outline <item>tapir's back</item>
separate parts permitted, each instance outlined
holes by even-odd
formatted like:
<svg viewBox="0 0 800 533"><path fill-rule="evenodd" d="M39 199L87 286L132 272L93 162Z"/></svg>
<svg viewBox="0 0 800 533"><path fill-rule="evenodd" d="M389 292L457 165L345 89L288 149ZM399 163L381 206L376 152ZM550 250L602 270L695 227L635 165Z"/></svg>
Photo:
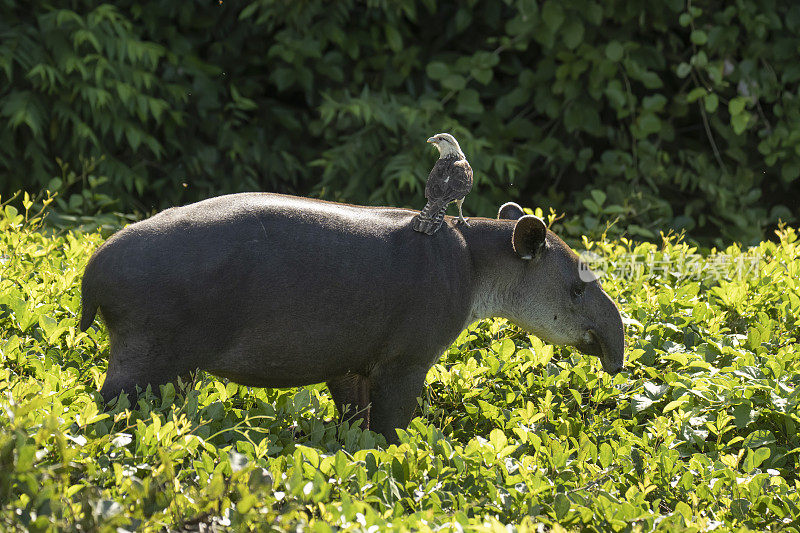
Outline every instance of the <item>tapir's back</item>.
<svg viewBox="0 0 800 533"><path fill-rule="evenodd" d="M471 307L471 269L468 251L459 230L447 225L431 237L411 230L414 211L354 206L265 193L248 193L224 196L169 210L124 229L110 239L92 258L84 279L84 297L99 307L112 334L139 331L170 352L163 357L199 357L205 362L196 366L255 385L274 386L298 384L288 369L300 370L307 383L320 381L339 370L361 371L377 357L399 351L429 353L440 338L452 338L465 324ZM264 355L255 363L253 353Z"/></svg>

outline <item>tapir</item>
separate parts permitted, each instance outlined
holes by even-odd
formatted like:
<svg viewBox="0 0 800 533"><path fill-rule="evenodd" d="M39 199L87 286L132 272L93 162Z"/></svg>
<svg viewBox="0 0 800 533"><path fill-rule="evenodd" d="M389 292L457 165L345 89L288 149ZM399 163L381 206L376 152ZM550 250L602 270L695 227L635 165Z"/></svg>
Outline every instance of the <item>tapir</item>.
<svg viewBox="0 0 800 533"><path fill-rule="evenodd" d="M250 387L291 387L326 382L341 417L347 413L394 443L397 438L394 429L408 426L429 369L466 326L479 319L502 316L548 343L574 346L583 353L598 356L606 373L617 373L624 365L624 331L619 311L596 279L588 279L578 256L537 217L526 214L513 202L500 207L497 219L471 218L469 227L449 217L434 236L412 231L412 219L419 211L396 208L358 206L270 193L244 193L221 196L165 211L120 230L99 247L88 262L82 282L82 331L90 327L99 309L110 336L110 359L101 394L107 403L122 393L174 381L199 369Z"/></svg>

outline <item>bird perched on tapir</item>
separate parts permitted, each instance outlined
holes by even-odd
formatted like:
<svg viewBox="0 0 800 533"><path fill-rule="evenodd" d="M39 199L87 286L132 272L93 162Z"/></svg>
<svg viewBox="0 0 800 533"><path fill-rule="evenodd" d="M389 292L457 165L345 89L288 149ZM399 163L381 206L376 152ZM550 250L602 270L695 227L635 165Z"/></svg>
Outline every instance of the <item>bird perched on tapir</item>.
<svg viewBox="0 0 800 533"><path fill-rule="evenodd" d="M427 139L427 142L432 143L439 151L440 156L431 171L427 180L425 192L427 203L418 216L413 219L412 228L416 231L431 235L439 229L443 221L447 207L452 202L456 202L459 210L458 220L469 226L467 220L463 217L462 206L465 196L471 191L473 184L473 172L466 158L457 141L452 135L445 133L439 133Z"/></svg>

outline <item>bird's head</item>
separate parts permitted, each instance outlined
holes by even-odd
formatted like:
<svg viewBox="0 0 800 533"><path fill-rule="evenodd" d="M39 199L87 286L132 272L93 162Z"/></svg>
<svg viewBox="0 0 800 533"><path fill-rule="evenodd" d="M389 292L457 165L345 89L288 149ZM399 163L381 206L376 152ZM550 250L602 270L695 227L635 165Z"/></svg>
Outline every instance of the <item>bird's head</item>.
<svg viewBox="0 0 800 533"><path fill-rule="evenodd" d="M456 139L451 135L447 133L439 133L427 139L427 142L436 146L440 154L440 158L452 155L459 155L464 158L464 155Z"/></svg>

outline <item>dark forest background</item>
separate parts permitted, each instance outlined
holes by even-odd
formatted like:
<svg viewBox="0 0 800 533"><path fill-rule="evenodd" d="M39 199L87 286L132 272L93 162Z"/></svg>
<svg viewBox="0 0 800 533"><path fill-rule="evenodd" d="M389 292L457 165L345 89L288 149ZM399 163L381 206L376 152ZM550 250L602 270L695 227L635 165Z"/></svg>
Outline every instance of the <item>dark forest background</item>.
<svg viewBox="0 0 800 533"><path fill-rule="evenodd" d="M565 214L558 229L568 235L611 233L649 240L668 230L686 230L691 240L708 245L734 241L748 244L769 235L781 220L796 225L800 192L800 60L800 5L792 1L573 0L521 1L213 1L0 1L0 192L4 199L21 188L35 195L48 188L59 193L56 221L77 223L115 211L145 216L158 209L224 193L248 190L276 191L358 203L422 207L425 179L437 155L425 138L443 130L457 136L475 171L476 185L465 204L465 214L492 216L506 200Z"/></svg>

